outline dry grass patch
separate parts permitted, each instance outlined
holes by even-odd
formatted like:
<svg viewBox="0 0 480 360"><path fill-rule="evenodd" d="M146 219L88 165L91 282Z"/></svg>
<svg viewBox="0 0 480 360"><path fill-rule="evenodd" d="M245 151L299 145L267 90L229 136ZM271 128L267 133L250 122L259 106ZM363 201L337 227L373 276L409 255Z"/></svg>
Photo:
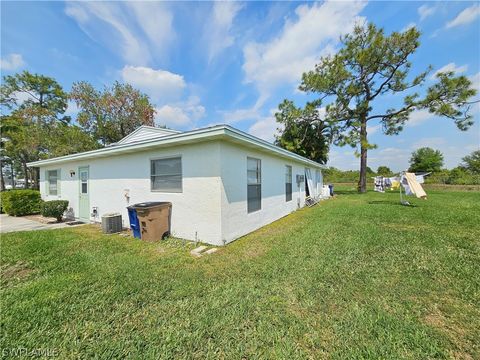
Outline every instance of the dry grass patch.
<svg viewBox="0 0 480 360"><path fill-rule="evenodd" d="M14 264L4 264L0 266L0 272L1 282L2 286L6 286L10 285L14 283L23 281L30 277L34 271L27 262L19 261Z"/></svg>

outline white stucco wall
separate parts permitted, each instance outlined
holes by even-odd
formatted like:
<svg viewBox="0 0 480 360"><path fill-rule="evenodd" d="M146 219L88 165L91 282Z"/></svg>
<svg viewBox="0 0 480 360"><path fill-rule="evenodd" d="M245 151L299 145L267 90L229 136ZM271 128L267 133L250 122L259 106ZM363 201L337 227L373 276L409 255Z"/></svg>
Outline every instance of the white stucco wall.
<svg viewBox="0 0 480 360"><path fill-rule="evenodd" d="M306 166L299 162L285 158L273 156L268 153L226 142L221 142L222 203L222 235L225 243L230 242L241 236L246 234L289 214L305 204L305 181L298 186L295 175L304 175ZM251 213L247 213L247 156L261 160L261 184L262 200L261 209ZM292 200L287 202L285 191L285 170L286 165L292 166ZM310 167L314 173L316 168Z"/></svg>
<svg viewBox="0 0 480 360"><path fill-rule="evenodd" d="M44 200L64 199L69 201L70 214L78 218L79 187L78 168L82 166L89 166L90 209L98 207L99 217L91 220L100 221L103 213L121 212L125 228L129 226L126 206L145 201L172 201L172 235L181 238L200 241L216 245L223 245L278 219L305 205L305 181L298 186L296 176L305 174L305 164L292 159L278 156L249 147L225 141L211 141L194 144L107 157L85 161L76 161L40 168L40 190ZM172 193L154 192L150 190L150 159L172 156L182 156L183 193ZM252 213L247 213L247 157L261 159L262 181L262 202L261 209ZM61 169L60 196L50 196L46 194L45 171ZM285 165L292 165L292 200L287 202L285 196ZM124 194L127 190L130 197L128 202ZM75 171L75 176L70 176L70 170ZM313 175L316 169L310 166Z"/></svg>
<svg viewBox="0 0 480 360"><path fill-rule="evenodd" d="M218 142L206 142L193 145L187 145L152 151L140 152L85 161L78 161L40 168L41 193L44 200L64 199L69 200L69 204L74 216L78 218L79 185L78 166L89 166L90 209L96 205L100 216L96 221L101 221L101 214L116 212L121 212L125 228L129 226L128 214L126 206L145 201L167 201L172 202L172 234L177 237L208 242L213 244L222 245L220 204L221 198L220 169L220 146ZM150 159L182 155L183 193L171 193L151 192L150 187ZM45 171L61 168L60 196L50 196L46 194ZM129 190L130 198L128 202L125 196L125 190ZM71 178L69 170L73 170L77 173Z"/></svg>

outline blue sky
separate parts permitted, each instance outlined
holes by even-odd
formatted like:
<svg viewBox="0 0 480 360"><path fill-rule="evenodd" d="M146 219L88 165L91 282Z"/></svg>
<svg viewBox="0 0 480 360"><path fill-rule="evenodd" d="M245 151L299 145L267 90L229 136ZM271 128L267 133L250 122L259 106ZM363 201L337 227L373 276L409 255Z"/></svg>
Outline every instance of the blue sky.
<svg viewBox="0 0 480 360"><path fill-rule="evenodd" d="M25 70L52 76L69 91L73 82L85 80L100 88L117 80L130 83L148 94L157 109L157 122L179 130L186 130L221 123L226 123L272 142L276 126L273 115L278 104L286 97L301 105L309 98L297 89L302 72L311 69L322 55L334 53L339 47L339 36L351 30L356 22L372 22L390 32L416 26L422 33L420 50L412 57L414 73L422 71L430 64L437 70L448 69L469 76L480 90L480 6L478 2L416 2L412 1L372 2L175 2L7 2L1 1L1 73L6 75ZM480 148L480 107L477 103L472 109L476 119L475 126L466 132L458 131L452 122L421 111L413 114L410 122L399 136L385 136L375 122L369 125L370 141L379 147L369 152L369 166L375 168L384 164L395 170L406 169L411 151L422 146L430 146L443 151L447 168L456 166L464 155ZM350 147L332 147L328 164L344 169L357 169L359 161ZM402 98L388 96L376 105L378 110L399 104ZM72 104L67 111L74 116L77 110Z"/></svg>

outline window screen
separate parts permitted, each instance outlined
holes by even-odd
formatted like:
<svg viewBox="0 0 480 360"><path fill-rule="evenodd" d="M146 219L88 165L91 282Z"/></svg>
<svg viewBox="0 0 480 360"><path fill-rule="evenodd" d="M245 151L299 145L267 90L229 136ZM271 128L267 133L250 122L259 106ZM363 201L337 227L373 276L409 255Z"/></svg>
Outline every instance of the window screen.
<svg viewBox="0 0 480 360"><path fill-rule="evenodd" d="M170 158L151 160L151 189L155 191L172 192L182 192L182 170L181 157L176 157L174 158Z"/></svg>
<svg viewBox="0 0 480 360"><path fill-rule="evenodd" d="M59 174L59 170L51 170L47 172L48 191L48 195L58 195L59 190L58 188Z"/></svg>
<svg viewBox="0 0 480 360"><path fill-rule="evenodd" d="M256 211L261 209L261 160L252 158L247 158L247 209L249 213Z"/></svg>
<svg viewBox="0 0 480 360"><path fill-rule="evenodd" d="M84 169L86 170L80 170L81 192L81 194L88 194L88 170Z"/></svg>
<svg viewBox="0 0 480 360"><path fill-rule="evenodd" d="M286 200L287 202L292 200L292 167L287 165L286 166L285 178L285 182Z"/></svg>

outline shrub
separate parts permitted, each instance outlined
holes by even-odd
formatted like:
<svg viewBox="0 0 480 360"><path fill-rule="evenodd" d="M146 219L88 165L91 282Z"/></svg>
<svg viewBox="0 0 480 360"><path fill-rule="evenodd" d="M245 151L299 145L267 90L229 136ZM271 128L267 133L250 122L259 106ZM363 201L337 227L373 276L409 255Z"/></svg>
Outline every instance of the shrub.
<svg viewBox="0 0 480 360"><path fill-rule="evenodd" d="M14 216L20 216L34 214L38 214L40 211L40 206L42 202L41 196L39 191L35 190L27 190L13 190L2 192L1 198L3 211L9 215Z"/></svg>
<svg viewBox="0 0 480 360"><path fill-rule="evenodd" d="M42 216L49 217L54 217L60 222L64 213L67 209L69 202L66 200L54 200L52 201L47 201L42 203L41 208L41 212Z"/></svg>

